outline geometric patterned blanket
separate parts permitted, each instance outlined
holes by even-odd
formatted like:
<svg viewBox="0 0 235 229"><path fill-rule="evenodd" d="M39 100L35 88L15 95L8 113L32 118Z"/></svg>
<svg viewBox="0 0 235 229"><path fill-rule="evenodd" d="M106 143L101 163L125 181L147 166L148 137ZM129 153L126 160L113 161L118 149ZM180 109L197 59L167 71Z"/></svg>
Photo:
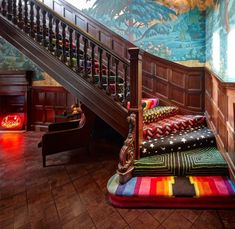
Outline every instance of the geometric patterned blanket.
<svg viewBox="0 0 235 229"><path fill-rule="evenodd" d="M173 175L177 176L198 175L228 175L228 166L226 162L223 158L219 151L214 147L205 147L201 148L198 148L188 151L179 152L177 151L170 153L140 158L134 162L134 167L133 176L164 176Z"/></svg>
<svg viewBox="0 0 235 229"><path fill-rule="evenodd" d="M181 131L178 133L173 133L167 136L144 141L142 145L140 150L141 154L141 157L144 157L154 155L169 153L169 152L182 151L193 149L199 147L206 147L215 146L216 140L215 142L215 137L212 131L206 127L202 126L203 127L199 126L199 127L192 128L185 130Z"/></svg>
<svg viewBox="0 0 235 229"><path fill-rule="evenodd" d="M235 184L226 176L199 176L177 177L172 176L154 177L135 177L131 178L128 182L123 185L119 183L119 178L117 174L111 177L107 185L108 192L113 195L121 196L126 197L161 197L196 197L198 198L203 197L235 197Z"/></svg>
<svg viewBox="0 0 235 229"><path fill-rule="evenodd" d="M185 115L174 115L176 116L169 117L163 120L148 124L144 124L143 129L143 138L146 139L160 138L164 136L166 136L172 133L176 133L182 130L184 130L199 126L204 126L206 125L206 121L205 116Z"/></svg>

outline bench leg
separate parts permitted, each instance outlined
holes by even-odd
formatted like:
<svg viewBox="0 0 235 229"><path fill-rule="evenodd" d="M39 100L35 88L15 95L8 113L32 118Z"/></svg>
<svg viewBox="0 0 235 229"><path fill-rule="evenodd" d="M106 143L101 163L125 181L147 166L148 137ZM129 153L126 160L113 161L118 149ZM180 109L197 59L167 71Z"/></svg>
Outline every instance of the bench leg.
<svg viewBox="0 0 235 229"><path fill-rule="evenodd" d="M43 167L46 167L46 155L42 155L43 159Z"/></svg>

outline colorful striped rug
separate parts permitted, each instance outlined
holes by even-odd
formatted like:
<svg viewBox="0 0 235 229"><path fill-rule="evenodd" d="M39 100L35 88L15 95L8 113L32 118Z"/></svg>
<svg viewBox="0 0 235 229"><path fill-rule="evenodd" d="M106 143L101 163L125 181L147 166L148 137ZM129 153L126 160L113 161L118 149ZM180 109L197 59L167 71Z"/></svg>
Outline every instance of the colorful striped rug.
<svg viewBox="0 0 235 229"><path fill-rule="evenodd" d="M186 208L184 207L201 208L207 207L214 208L235 208L235 184L226 176L198 176L178 177L170 176L148 177L134 177L124 184L123 185L119 184L119 179L117 173L111 177L107 185L109 195L109 199L113 205L121 207L173 207Z"/></svg>

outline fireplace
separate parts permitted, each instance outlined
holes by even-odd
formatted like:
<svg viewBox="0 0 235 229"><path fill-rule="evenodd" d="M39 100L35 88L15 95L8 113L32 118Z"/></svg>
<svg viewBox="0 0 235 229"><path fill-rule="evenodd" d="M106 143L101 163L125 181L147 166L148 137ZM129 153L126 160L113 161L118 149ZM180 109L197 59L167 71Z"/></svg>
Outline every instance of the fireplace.
<svg viewBox="0 0 235 229"><path fill-rule="evenodd" d="M31 81L32 71L0 71L0 130L23 130L21 129L29 130L30 124L29 126L30 118L30 111L29 107L30 95Z"/></svg>

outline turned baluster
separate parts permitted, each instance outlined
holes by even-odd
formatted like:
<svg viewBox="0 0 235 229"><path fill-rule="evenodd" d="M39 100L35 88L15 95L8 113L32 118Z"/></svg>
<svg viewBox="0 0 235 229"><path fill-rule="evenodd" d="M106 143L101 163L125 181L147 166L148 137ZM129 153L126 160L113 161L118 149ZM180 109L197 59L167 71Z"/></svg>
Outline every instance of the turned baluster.
<svg viewBox="0 0 235 229"><path fill-rule="evenodd" d="M66 53L66 27L67 25L65 23L61 23L62 29L62 56L61 58L62 62L66 63L67 58Z"/></svg>
<svg viewBox="0 0 235 229"><path fill-rule="evenodd" d="M23 21L22 6L22 1L20 0L18 2L18 27L22 29L23 27Z"/></svg>
<svg viewBox="0 0 235 229"><path fill-rule="evenodd" d="M41 35L40 20L40 6L36 6L36 25L37 39L38 42L41 42Z"/></svg>
<svg viewBox="0 0 235 229"><path fill-rule="evenodd" d="M119 60L115 59L115 99L118 100L119 99L118 95L119 83L118 70Z"/></svg>
<svg viewBox="0 0 235 229"><path fill-rule="evenodd" d="M7 18L10 20L12 20L12 8L13 4L12 6L12 0L8 0L7 11Z"/></svg>
<svg viewBox="0 0 235 229"><path fill-rule="evenodd" d="M80 70L80 34L78 33L76 33L76 48L77 62L77 71L79 74Z"/></svg>
<svg viewBox="0 0 235 229"><path fill-rule="evenodd" d="M95 45L92 41L90 44L91 48L91 70L92 82L95 83Z"/></svg>
<svg viewBox="0 0 235 229"><path fill-rule="evenodd" d="M43 23L42 28L42 34L43 46L46 47L47 45L47 41L46 37L47 33L46 18L46 13L47 13L44 9L42 12L43 17L42 22Z"/></svg>
<svg viewBox="0 0 235 229"><path fill-rule="evenodd" d="M102 88L103 87L102 78L102 74L103 66L101 65L103 65L102 61L103 63L102 57L103 53L103 49L99 47L98 46L99 60L99 85L98 83L99 88Z"/></svg>
<svg viewBox="0 0 235 229"><path fill-rule="evenodd" d="M4 0L2 2L2 12L3 16L6 16L7 12L6 7L6 1Z"/></svg>
<svg viewBox="0 0 235 229"><path fill-rule="evenodd" d="M17 24L17 9L16 0L13 0L13 11L12 9L13 16L12 20L14 24Z"/></svg>
<svg viewBox="0 0 235 229"><path fill-rule="evenodd" d="M107 94L111 94L110 87L110 71L111 73L110 68L111 55L108 53L106 53L107 61L107 83L106 92Z"/></svg>
<svg viewBox="0 0 235 229"><path fill-rule="evenodd" d="M28 21L28 0L24 0L24 30L27 34L29 32Z"/></svg>
<svg viewBox="0 0 235 229"><path fill-rule="evenodd" d="M124 78L123 93L123 99L122 103L123 103L125 107L127 104L127 92L128 94L127 87L127 79L128 73L127 69L128 71L128 66L125 64L123 64L124 72Z"/></svg>
<svg viewBox="0 0 235 229"><path fill-rule="evenodd" d="M30 4L30 35L34 38L35 37L34 24L34 2L31 1Z"/></svg>
<svg viewBox="0 0 235 229"><path fill-rule="evenodd" d="M89 76L88 75L87 62L88 57L87 53L88 43L88 39L84 37L83 38L84 45L83 50L83 59L84 57L83 62L83 64L85 77Z"/></svg>
<svg viewBox="0 0 235 229"><path fill-rule="evenodd" d="M69 28L69 65L72 69L74 65L73 62L73 31L75 31L71 28Z"/></svg>
<svg viewBox="0 0 235 229"><path fill-rule="evenodd" d="M55 51L55 55L58 57L61 55L60 48L59 40L60 41L59 26L60 20L56 18L55 23L55 37L56 41L55 46L56 50Z"/></svg>
<svg viewBox="0 0 235 229"><path fill-rule="evenodd" d="M53 15L49 13L48 15L49 21L49 29L48 33L49 39L49 43L48 50L52 52L53 50L53 22L52 24L53 19Z"/></svg>

